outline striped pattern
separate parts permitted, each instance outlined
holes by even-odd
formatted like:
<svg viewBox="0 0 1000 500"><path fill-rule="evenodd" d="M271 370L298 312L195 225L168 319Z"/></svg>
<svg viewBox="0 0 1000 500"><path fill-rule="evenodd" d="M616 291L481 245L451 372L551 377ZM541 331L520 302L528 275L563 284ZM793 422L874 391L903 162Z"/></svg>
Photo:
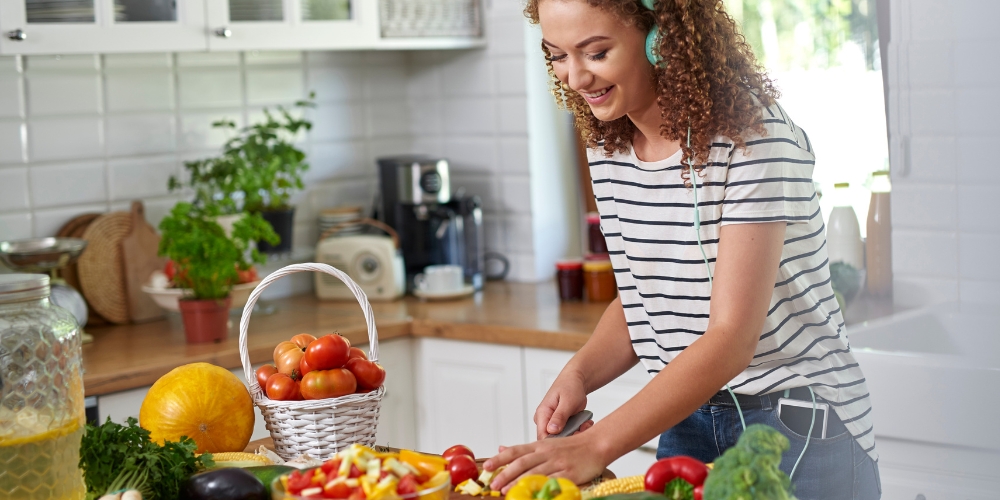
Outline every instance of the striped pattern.
<svg viewBox="0 0 1000 500"><path fill-rule="evenodd" d="M716 137L698 187L702 242L710 263L714 267L721 225L781 221L788 223L780 264L765 324L751 366L729 383L733 391L743 394L756 395L810 385L818 396L828 401L860 445L877 460L870 414L871 405L865 380L848 344L843 318L831 286L824 225L812 179L815 158L806 131L796 127L779 105L761 109L767 133L763 138L749 139L747 151L738 150L724 137ZM708 323L710 284L693 229L693 194L680 177L681 152L663 161L641 162L632 151L607 157L601 148L588 151L593 186L634 349L648 372L654 375L704 332Z"/></svg>

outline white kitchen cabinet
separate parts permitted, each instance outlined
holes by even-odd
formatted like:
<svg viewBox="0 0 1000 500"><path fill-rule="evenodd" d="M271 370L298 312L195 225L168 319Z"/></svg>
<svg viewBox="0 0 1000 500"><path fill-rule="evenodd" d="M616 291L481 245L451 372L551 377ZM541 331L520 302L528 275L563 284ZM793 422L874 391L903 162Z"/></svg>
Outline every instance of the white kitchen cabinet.
<svg viewBox="0 0 1000 500"><path fill-rule="evenodd" d="M413 449L417 446L417 430L414 412L416 405L414 390L414 381L413 340L408 337L379 343L379 363L386 369L385 394L382 401L376 438L376 444L398 448ZM368 344L356 346L367 352Z"/></svg>
<svg viewBox="0 0 1000 500"><path fill-rule="evenodd" d="M44 2L28 2L24 0L0 0L0 54L50 54L191 51L207 50L208 46L206 31L206 0L52 0Z"/></svg>
<svg viewBox="0 0 1000 500"><path fill-rule="evenodd" d="M529 439L533 440L536 436L536 428L532 419L536 408L562 369L573 356L573 352L532 348L524 348L524 359L526 410ZM587 408L593 412L595 421L604 418L641 390L651 377L641 366L637 365L612 382L588 396ZM657 438L655 438L639 449L629 453L610 464L608 468L619 477L643 474L655 460L655 451L657 444Z"/></svg>
<svg viewBox="0 0 1000 500"><path fill-rule="evenodd" d="M523 381L522 349L518 347L438 339L423 338L415 340L414 354L418 441L418 450L439 454L452 445L463 444L470 447L477 456L491 456L496 454L498 446L519 444L525 441L526 435Z"/></svg>
<svg viewBox="0 0 1000 500"><path fill-rule="evenodd" d="M208 3L207 18L209 38L208 45L211 51L242 50L336 50L369 48L375 45L379 35L378 4L373 0L213 0Z"/></svg>

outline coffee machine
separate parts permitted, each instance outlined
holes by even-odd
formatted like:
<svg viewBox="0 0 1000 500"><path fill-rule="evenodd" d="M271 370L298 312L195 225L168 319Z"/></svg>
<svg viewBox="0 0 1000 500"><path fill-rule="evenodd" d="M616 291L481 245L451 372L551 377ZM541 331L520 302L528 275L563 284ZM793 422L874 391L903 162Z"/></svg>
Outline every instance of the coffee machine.
<svg viewBox="0 0 1000 500"><path fill-rule="evenodd" d="M377 217L397 231L405 265L407 290L413 291L413 278L429 265L446 264L462 266L466 283L479 290L483 287L484 254L481 201L478 197L452 193L447 160L418 156L397 156L378 159L380 183L380 202L376 203Z"/></svg>

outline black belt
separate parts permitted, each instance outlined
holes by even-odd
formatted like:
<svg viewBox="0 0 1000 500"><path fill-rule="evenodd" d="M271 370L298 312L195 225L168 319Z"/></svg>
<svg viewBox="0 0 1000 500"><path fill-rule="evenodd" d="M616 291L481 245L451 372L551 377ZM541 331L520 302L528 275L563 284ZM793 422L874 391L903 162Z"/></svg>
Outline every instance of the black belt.
<svg viewBox="0 0 1000 500"><path fill-rule="evenodd" d="M741 409L759 409L765 407L765 401L770 403L771 408L776 408L778 400L785 397L785 391L781 390L759 396L736 394L736 399ZM833 437L839 435L847 430L834 411L830 411L828 418L827 437ZM712 396L707 404L711 406L724 406L735 407L731 394L725 389ZM807 387L797 387L789 390L789 398L803 401L812 402L810 391ZM816 396L816 403L825 402L821 397Z"/></svg>

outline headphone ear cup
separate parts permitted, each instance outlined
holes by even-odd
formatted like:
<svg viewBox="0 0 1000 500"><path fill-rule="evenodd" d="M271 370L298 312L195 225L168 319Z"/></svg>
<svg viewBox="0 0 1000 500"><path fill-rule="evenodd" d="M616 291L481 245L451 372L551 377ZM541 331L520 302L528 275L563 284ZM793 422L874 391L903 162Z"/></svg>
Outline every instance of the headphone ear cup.
<svg viewBox="0 0 1000 500"><path fill-rule="evenodd" d="M646 7L646 8L650 10L654 10L654 8L655 0L641 0L642 5Z"/></svg>
<svg viewBox="0 0 1000 500"><path fill-rule="evenodd" d="M655 25L647 35L645 42L645 51L648 61L654 66L658 65L662 60L656 51L659 39L658 29Z"/></svg>

